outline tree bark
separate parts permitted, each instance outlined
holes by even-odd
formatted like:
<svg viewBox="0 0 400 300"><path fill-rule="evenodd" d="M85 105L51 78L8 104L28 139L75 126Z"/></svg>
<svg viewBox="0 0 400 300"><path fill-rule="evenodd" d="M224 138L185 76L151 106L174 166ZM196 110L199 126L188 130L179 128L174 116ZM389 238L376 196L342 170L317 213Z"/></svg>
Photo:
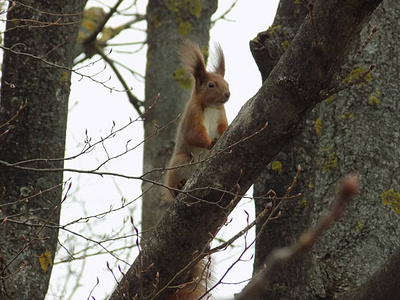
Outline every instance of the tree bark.
<svg viewBox="0 0 400 300"><path fill-rule="evenodd" d="M263 196L267 194L269 190L273 190L279 198L284 196L296 173L298 164L302 167L302 172L290 194L294 195L302 191L302 199L306 199L302 187L307 186L310 172L309 162L313 158L314 147L309 147L312 143L303 143L304 139L313 139L315 131L310 129L309 124L313 114L307 118L305 127L302 133L286 146L262 172L260 177L256 181L254 185L255 211L257 216L263 212L268 202ZM260 71L263 81L267 78L293 39L309 11L308 1L297 2L286 0L282 0L279 4L275 19L269 29L258 34L257 38L250 42L250 48ZM258 274L265 266L265 261L272 250L290 245L305 229L307 224L309 208L308 203L300 204L300 199L286 200L280 208L281 216L276 219L270 220L267 226L262 230L268 215L256 225L256 235L260 237L256 240L253 275ZM285 272L279 272L273 283L278 282L282 285L303 289L307 287L302 283L308 280L305 259L301 258L285 268ZM279 298L283 296L274 290L266 289L264 299L270 299L279 294ZM290 298L298 294L299 290L291 289L289 293L285 288L286 296Z"/></svg>
<svg viewBox="0 0 400 300"><path fill-rule="evenodd" d="M365 82L361 82L324 101L315 108L307 121L305 130L294 142L288 150L280 154L276 159L283 167L283 174L273 176L274 170L267 170L256 186L256 195L261 195L270 189L283 189L288 186L293 177L294 164L300 163L304 171L297 186L303 194L298 201L285 203L282 216L279 220L271 222L264 235L260 237L256 251L255 272L261 268L265 258L273 248L290 244L296 239L305 226L311 226L322 212L327 208L335 193L334 187L343 176L351 172L359 174L361 181L360 194L350 206L348 215L324 235L311 254L302 258L295 264L284 268L265 291L263 299L275 298L306 299L335 298L344 299L393 299L384 297L377 298L376 290L369 289L368 277L383 265L390 255L399 248L399 219L395 209L399 187L395 179L398 173L399 157L398 149L393 141L398 141L398 131L393 129L390 124L395 124L399 113L397 76L398 60L394 55L399 30L391 25L396 23L399 4L395 1L384 1L357 38L353 50L348 56L339 78L345 85L350 80L356 80L357 75L365 72L372 63L376 65L371 77L367 77ZM363 51L357 53L368 37L374 25L378 25L378 31ZM361 286L357 292L348 297L343 293ZM260 201L256 206L258 211L263 210L263 205ZM381 288L381 295L391 295L386 291ZM270 47L271 42L265 42L266 48ZM384 207L388 202L393 209ZM315 27L319 27L321 23L315 22ZM354 295L363 295L361 298Z"/></svg>
<svg viewBox="0 0 400 300"><path fill-rule="evenodd" d="M207 254L207 245L225 221L227 215L236 203L235 193L245 194L264 168L284 146L300 133L307 116L313 107L322 100L321 91L333 88L332 84L339 74L342 66L346 60L354 40L371 14L381 1L377 0L351 1L352 2L320 1L315 3L314 14L314 21L319 25L315 27L315 36L319 38L314 40L312 21L308 16L292 43L255 96L247 102L213 150L216 155L200 166L186 185L177 202L169 209L155 229L150 239L144 242L140 255L119 284L111 299L119 299L137 295L141 298L146 297L162 298L168 285L182 282L188 272L182 271L186 265L188 270L202 256Z"/></svg>
<svg viewBox="0 0 400 300"><path fill-rule="evenodd" d="M0 160L11 164L23 161L36 160L30 163L20 163L19 166L32 166L44 168L62 168L64 151L71 71L80 18L86 1L81 0L69 1L31 1L10 2L12 7L7 16L7 24L4 40L3 74L1 88L0 126L6 124L0 131L10 130L0 138ZM0 248L0 299L44 299L47 290L57 243L58 231L44 227L46 223L59 224L60 203L63 189L63 172L42 173L26 171L0 164L0 212L3 222L0 228L1 233ZM14 116L26 100L27 104L16 118L7 123Z"/></svg>
<svg viewBox="0 0 400 300"><path fill-rule="evenodd" d="M162 170L168 163L174 147L176 129L179 120L173 122L183 110L190 97L192 85L190 79L182 65L178 52L178 46L187 38L199 44L201 48L207 51L211 24L211 16L217 8L217 0L174 1L160 0L150 0L147 9L148 32L147 43L148 48L145 93L145 109L156 103L158 93L160 98L155 105L144 116L145 141L144 146L143 170L146 179L163 183ZM142 187L143 193L142 202L142 229L144 239L149 235L149 230L155 227L169 205L160 199L160 188L145 180ZM157 128L160 128L171 122L171 124L159 132Z"/></svg>

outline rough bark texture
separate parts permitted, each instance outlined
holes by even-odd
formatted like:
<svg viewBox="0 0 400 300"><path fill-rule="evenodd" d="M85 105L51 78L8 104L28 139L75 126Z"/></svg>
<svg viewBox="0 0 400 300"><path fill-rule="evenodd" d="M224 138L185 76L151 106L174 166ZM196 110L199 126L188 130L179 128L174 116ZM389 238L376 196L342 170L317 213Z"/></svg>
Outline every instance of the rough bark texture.
<svg viewBox="0 0 400 300"><path fill-rule="evenodd" d="M16 2L12 10L8 14L7 28L4 38L4 47L11 50L4 50L3 71L1 87L0 125L4 124L13 117L24 102L28 103L17 118L1 129L1 133L8 128L9 133L0 138L0 160L12 163L40 158L45 159L40 162L19 165L46 168L62 168L71 73L66 69L54 67L57 65L71 68L74 56L74 47L76 43L79 21L86 1L81 0L69 1L31 1ZM59 223L59 209L55 209L61 202L63 176L62 172L54 173L29 172L0 164L0 220L8 219L0 226L0 299L44 299L47 290L59 231L40 227L46 222ZM61 158L57 161L46 161L47 158ZM42 267L39 260L42 255L43 261Z"/></svg>
<svg viewBox="0 0 400 300"><path fill-rule="evenodd" d="M270 189L274 190L278 197L282 197L286 193L286 189L290 186L296 173L297 165L302 166L302 172L295 187L291 192L291 196L303 191L300 187L307 186L311 169L309 165L315 151L312 147L312 143L303 143L304 139L315 139L315 132L314 127L309 127L310 117L308 117L305 127L301 135L285 146L270 165L268 165L254 184L255 208L257 216L263 211L269 202L262 198ZM288 0L282 0L279 5L274 22L267 31L259 33L256 39L250 42L250 48L259 68L263 81L267 78L291 42L309 12L308 5L309 1L302 1L298 3ZM281 207L281 217L270 222L256 243L253 275L259 273L265 266L265 262L268 255L273 249L283 247L288 245L305 230L308 218L309 204L300 205L300 199L286 201ZM275 281L285 283L286 286L297 287L304 290L307 285L301 284L308 280L304 261L304 257L286 268L285 272L280 272ZM256 234L258 235L266 219L256 225ZM298 290L292 289L292 295L299 294ZM273 297L273 294L266 293L265 297Z"/></svg>
<svg viewBox="0 0 400 300"><path fill-rule="evenodd" d="M350 206L347 216L322 237L312 253L295 264L285 268L266 290L263 299L333 299L395 299L394 288L399 281L385 262L393 252L399 249L399 219L397 207L399 199L398 169L399 163L398 143L399 132L396 125L399 113L398 92L398 76L399 62L396 52L399 29L397 18L400 7L397 1L384 1L355 41L355 46L340 74L339 80L354 80L372 64L376 65L371 82L358 84L324 101L314 109L301 136L295 140L290 149L279 154L276 159L282 166L282 175L269 168L256 186L256 195L261 195L270 189L284 189L292 181L294 164L300 163L304 171L297 186L302 191L302 197L297 202L288 202L284 207L281 219L271 223L265 234L258 243L256 250L255 271L261 269L264 259L273 248L286 245L294 241L307 223L311 226L321 213L328 208L335 192L334 188L342 177L351 172L359 174L361 181L360 194ZM378 25L378 31L362 53L353 61L355 53L367 38L374 25ZM383 266L374 284L366 279ZM269 49L277 39L273 36L263 44ZM343 296L343 292L362 286L354 294ZM256 206L259 213L264 207L260 201ZM278 16L274 27L280 25ZM317 29L321 23L315 21ZM384 279L377 280L382 275ZM371 284L377 288L371 289Z"/></svg>
<svg viewBox="0 0 400 300"><path fill-rule="evenodd" d="M309 112L321 100L320 91L331 87L332 80L339 75L340 68L346 60L352 44L370 15L379 4L380 0L356 0L347 2L327 1L316 2L314 11L317 24L316 34L319 38L316 44L312 33L311 19L307 17L295 39L255 96L247 102L213 150L217 155L199 167L190 180L186 183L184 191L173 206L165 214L151 236L144 244L140 255L125 276L111 298L154 296L163 299L160 292L179 271L192 262L194 254L201 252L225 220L227 214L235 204L231 202L233 197L228 191L236 192L240 188L240 193L246 192L265 167L283 147L299 134ZM172 284L179 283L187 273L183 272L174 278ZM204 199L205 201L193 201L193 199ZM269 127L263 128L267 121ZM208 222L203 222L205 215Z"/></svg>
<svg viewBox="0 0 400 300"><path fill-rule="evenodd" d="M178 53L178 47L184 39L190 39L197 43L207 52L211 22L211 16L217 8L217 0L174 1L166 0L150 0L147 9L148 34L147 41L148 46L145 95L145 108L151 107L157 99L157 95L160 94L160 98L155 106L146 113L144 122L145 138L153 136L145 141L144 146L143 171L147 179L163 182L160 170L168 164L174 145L176 128L178 121L174 122L166 128L158 133L153 135L157 129L176 119L183 110L190 97L192 84L180 60ZM144 192L142 206L142 227L143 235L146 239L149 230L156 226L158 222L167 209L168 205L160 200L160 188L145 181L142 188Z"/></svg>
<svg viewBox="0 0 400 300"><path fill-rule="evenodd" d="M382 265L380 269L376 272L366 281L361 285L355 289L351 290L343 295L341 295L341 299L348 299L359 300L370 299L374 300L385 299L385 300L398 299L398 289L400 281L400 274L399 270L400 262L400 252L398 248L395 253Z"/></svg>

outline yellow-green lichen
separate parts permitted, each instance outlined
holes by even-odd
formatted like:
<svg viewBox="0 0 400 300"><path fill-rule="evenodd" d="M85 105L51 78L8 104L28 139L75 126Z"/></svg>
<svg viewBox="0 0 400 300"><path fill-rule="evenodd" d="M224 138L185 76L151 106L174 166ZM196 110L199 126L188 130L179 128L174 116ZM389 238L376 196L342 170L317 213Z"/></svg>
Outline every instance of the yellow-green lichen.
<svg viewBox="0 0 400 300"><path fill-rule="evenodd" d="M373 95L370 95L367 100L367 104L371 106L375 106L380 104L381 103L380 99Z"/></svg>
<svg viewBox="0 0 400 300"><path fill-rule="evenodd" d="M186 71L186 69L182 67L181 67L177 69L176 69L172 76L174 80L178 82L181 88L186 89L191 89L192 85L192 79Z"/></svg>
<svg viewBox="0 0 400 300"><path fill-rule="evenodd" d="M275 171L277 171L278 174L282 174L282 163L278 161L275 161L271 163L271 169Z"/></svg>
<svg viewBox="0 0 400 300"><path fill-rule="evenodd" d="M201 0L169 0L169 9L173 12L187 11L188 12L192 15L198 18L201 16L202 11L202 7Z"/></svg>
<svg viewBox="0 0 400 300"><path fill-rule="evenodd" d="M13 18L12 20L11 18L11 21L14 26L18 26L20 22L20 20L18 19Z"/></svg>
<svg viewBox="0 0 400 300"><path fill-rule="evenodd" d="M285 50L286 51L289 46L289 41L285 40L287 41L282 42L281 45L284 51Z"/></svg>
<svg viewBox="0 0 400 300"><path fill-rule="evenodd" d="M301 1L299 0L294 0L294 4L298 4L296 5L301 4Z"/></svg>
<svg viewBox="0 0 400 300"><path fill-rule="evenodd" d="M91 7L84 12L82 21L81 22L79 30L78 39L78 43L80 43L85 39L97 28L99 21L103 19L105 14L104 10L102 8L98 7Z"/></svg>
<svg viewBox="0 0 400 300"><path fill-rule="evenodd" d="M305 206L307 209L309 205L308 204L307 200L304 198L302 198L300 202L300 204Z"/></svg>
<svg viewBox="0 0 400 300"><path fill-rule="evenodd" d="M356 232L359 233L362 229L364 227L364 223L362 221L358 221L357 225L355 227Z"/></svg>
<svg viewBox="0 0 400 300"><path fill-rule="evenodd" d="M68 73L66 71L62 71L62 74L60 80L61 83L67 83L68 81Z"/></svg>
<svg viewBox="0 0 400 300"><path fill-rule="evenodd" d="M322 122L320 118L317 118L316 121L316 129L315 129L318 136L319 137L321 136L322 128Z"/></svg>
<svg viewBox="0 0 400 300"><path fill-rule="evenodd" d="M366 71L364 68L357 68L353 70L341 81L344 83L349 84L353 81L362 79L361 76L365 76L363 80L369 82L372 80L372 76L370 72L367 73L367 69ZM363 85L365 83L361 82L360 81L359 85ZM367 75L364 75L365 74Z"/></svg>
<svg viewBox="0 0 400 300"><path fill-rule="evenodd" d="M47 272L49 268L51 268L53 263L52 256L50 251L44 251L39 257L39 262L42 269L45 273Z"/></svg>
<svg viewBox="0 0 400 300"><path fill-rule="evenodd" d="M327 104L331 103L334 99L334 98L333 94L332 96L328 97L325 101Z"/></svg>
<svg viewBox="0 0 400 300"><path fill-rule="evenodd" d="M345 112L347 113L343 114L342 118L346 120L346 119L350 119L354 117L353 113L349 112Z"/></svg>
<svg viewBox="0 0 400 300"><path fill-rule="evenodd" d="M184 37L189 35L191 33L193 25L188 21L186 21L179 17L176 19L176 23L178 24L178 33L179 35Z"/></svg>
<svg viewBox="0 0 400 300"><path fill-rule="evenodd" d="M162 24L162 23L158 18L157 16L153 15L150 19L148 25L148 30L151 31L152 29L160 27Z"/></svg>
<svg viewBox="0 0 400 300"><path fill-rule="evenodd" d="M200 49L202 53L205 58L206 61L209 55L209 51L207 46L205 45L203 45Z"/></svg>
<svg viewBox="0 0 400 300"><path fill-rule="evenodd" d="M400 195L393 190L391 189L389 190L383 191L380 195L381 200L383 205L385 206L390 205L391 209L398 215L400 215Z"/></svg>
<svg viewBox="0 0 400 300"><path fill-rule="evenodd" d="M274 26L270 26L267 31L268 33L272 35L277 29L281 29L281 25L278 25Z"/></svg>
<svg viewBox="0 0 400 300"><path fill-rule="evenodd" d="M334 152L328 156L328 158L325 162L323 166L323 171L328 171L337 168L338 162L338 157L336 153Z"/></svg>
<svg viewBox="0 0 400 300"><path fill-rule="evenodd" d="M308 187L309 189L313 189L314 187L313 183L310 181L308 183Z"/></svg>

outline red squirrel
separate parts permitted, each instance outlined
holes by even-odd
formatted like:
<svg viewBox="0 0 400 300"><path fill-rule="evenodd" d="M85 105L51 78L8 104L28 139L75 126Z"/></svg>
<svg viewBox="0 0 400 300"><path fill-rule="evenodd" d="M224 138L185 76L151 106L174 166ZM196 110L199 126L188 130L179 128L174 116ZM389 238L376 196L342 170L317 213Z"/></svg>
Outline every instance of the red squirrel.
<svg viewBox="0 0 400 300"><path fill-rule="evenodd" d="M196 162L207 157L209 151L228 126L224 105L228 100L230 96L229 85L224 79L225 71L225 61L222 49L219 45L216 48L216 54L217 64L211 73L206 70L203 54L197 45L190 41L186 41L180 49L181 58L187 70L194 77L194 85L191 97L181 117L181 120L177 130L174 152L170 161L169 168L173 168L167 171L165 185L176 190L170 190L173 196L176 196L177 190L182 189L187 180L193 173L196 167L195 165L185 166L192 162Z"/></svg>
<svg viewBox="0 0 400 300"><path fill-rule="evenodd" d="M225 61L223 52L219 44L216 48L216 65L211 73L206 70L203 54L197 45L190 41L186 41L180 49L181 58L187 70L194 77L194 85L191 97L187 104L182 116L177 131L175 147L169 166L166 176L165 186L173 188L166 192L168 200L173 200L179 190L183 187L196 168L196 165L187 165L192 162L196 162L208 156L210 150L218 139L224 132L228 126L224 105L228 100L230 96L229 85L224 79L225 71ZM206 291L209 278L208 262L204 259L196 264L190 273L186 282L167 299L169 300L195 300L202 296Z"/></svg>

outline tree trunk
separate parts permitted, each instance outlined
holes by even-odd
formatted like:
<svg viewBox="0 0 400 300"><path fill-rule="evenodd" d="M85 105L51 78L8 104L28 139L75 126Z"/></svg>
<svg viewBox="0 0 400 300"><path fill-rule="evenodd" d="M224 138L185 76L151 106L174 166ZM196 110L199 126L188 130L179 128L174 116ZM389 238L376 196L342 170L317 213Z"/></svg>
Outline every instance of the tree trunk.
<svg viewBox="0 0 400 300"><path fill-rule="evenodd" d="M282 203L280 210L281 216L270 221L256 242L253 275L259 273L265 266L265 261L272 250L290 245L307 227L309 219L310 203L310 197L304 189L309 183L312 170L310 163L315 155L315 150L313 142L317 137L315 133L315 108L308 117L301 135L288 144L284 148L265 169L254 185L255 209L257 216L263 211L268 203L263 197L271 188L278 197L283 197L291 184L296 173L298 164L302 167L302 172L290 194L294 195L301 192L302 196L293 200L287 200ZM259 33L257 38L250 43L251 50L256 62L259 67L262 78L266 79L292 41L298 30L309 12L308 1L303 1L299 4L289 0L281 0L273 24L267 31ZM306 292L308 278L307 269L309 258L303 257L286 267L284 271L279 272L277 277L273 281L273 288L266 288L262 299L280 299L285 297L295 300L297 295ZM256 235L259 235L266 218L256 225Z"/></svg>
<svg viewBox="0 0 400 300"><path fill-rule="evenodd" d="M47 290L57 243L58 230L47 228L46 224L58 225L61 199L63 188L63 172L30 172L23 167L57 168L62 169L63 162L71 71L79 22L86 1L81 0L69 1L31 1L16 2L8 13L4 44L3 73L1 87L0 125L8 124L0 129L2 134L6 128L10 131L0 138L0 186L1 190L0 203L0 211L3 222L0 228L1 235L0 244L0 299L44 299ZM7 123L14 116L26 100L27 104L16 118ZM7 166L4 162L11 164L26 161L13 167Z"/></svg>
<svg viewBox="0 0 400 300"><path fill-rule="evenodd" d="M373 64L377 65L372 75L322 102L313 111L301 136L284 152L275 159L282 165L282 175L276 175L276 167L266 170L263 178L259 180L255 191L256 195L262 195L271 188L278 191L280 196L292 181L294 165L301 164L303 171L296 188L303 194L299 199L287 201L282 209L282 218L270 223L264 235L260 237L256 250L255 270L260 270L265 258L272 249L294 242L304 228L313 224L333 199L338 181L347 174L353 172L361 177L360 194L349 207L347 216L322 236L312 253L284 269L265 291L263 299L302 299L341 298L343 293L364 285L368 277L382 266L392 253L399 250L400 221L398 207L400 188L397 179L400 153L397 146L399 133L397 122L400 107L398 101L398 76L399 62L396 55L399 28L392 24L397 24L398 1L386 0L376 11L357 39L354 49L349 55L339 78L345 84L355 80ZM374 25L378 26L378 31L363 51L355 56L368 37ZM393 295L382 289L381 294L384 298L376 298L376 288L374 294L363 294L364 299L392 299ZM263 203L259 202L255 206L259 213L263 208ZM316 29L321 25L315 21ZM355 299L353 295L344 299ZM365 287L359 290L365 292Z"/></svg>
<svg viewBox="0 0 400 300"><path fill-rule="evenodd" d="M190 97L192 85L190 79L182 65L178 52L178 46L186 39L190 39L199 44L206 52L208 48L209 34L211 23L211 16L217 8L217 0L176 1L158 0L150 0L147 9L148 34L147 41L148 46L145 94L145 108L152 106L157 99L159 93L160 98L155 105L144 116L145 141L144 146L143 171L147 180L163 182L161 169L168 164L174 146L176 127L179 121L173 122L182 112ZM142 213L142 229L144 238L148 237L148 230L155 227L169 206L160 199L160 188L145 180L142 187L143 192ZM172 123L164 129L156 132L171 121Z"/></svg>
<svg viewBox="0 0 400 300"><path fill-rule="evenodd" d="M138 295L139 298L151 297L162 299L169 286L181 283L191 266L208 253L207 245L225 221L230 211L236 204L236 193L243 194L249 189L264 168L276 155L285 146L298 134L312 108L322 100L320 91L332 89L332 81L339 75L341 67L346 60L354 40L371 14L381 1L377 0L355 0L350 2L320 1L315 3L315 21L308 17L290 46L255 96L247 102L220 140L214 145L213 152L217 155L199 166L185 186L176 203L170 208L152 233L151 237L144 242L139 256L120 282L111 299L117 299ZM319 37L319 43L315 43L313 33L313 21L317 22L315 35Z"/></svg>

